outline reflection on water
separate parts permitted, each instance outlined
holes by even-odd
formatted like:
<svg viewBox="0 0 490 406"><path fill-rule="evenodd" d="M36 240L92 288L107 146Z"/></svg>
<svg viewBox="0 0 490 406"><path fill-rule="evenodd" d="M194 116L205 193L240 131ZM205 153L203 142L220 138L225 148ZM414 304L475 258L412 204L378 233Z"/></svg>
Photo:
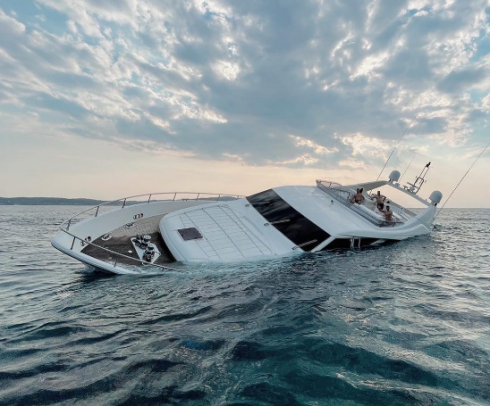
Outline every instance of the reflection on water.
<svg viewBox="0 0 490 406"><path fill-rule="evenodd" d="M167 405L487 405L490 397L490 273L489 258L490 210L445 210L433 234L372 250L329 253L247 264L187 266L178 271L149 276L108 276L88 269L51 248L49 241L61 220L77 210L72 207L0 207L0 405Z"/></svg>

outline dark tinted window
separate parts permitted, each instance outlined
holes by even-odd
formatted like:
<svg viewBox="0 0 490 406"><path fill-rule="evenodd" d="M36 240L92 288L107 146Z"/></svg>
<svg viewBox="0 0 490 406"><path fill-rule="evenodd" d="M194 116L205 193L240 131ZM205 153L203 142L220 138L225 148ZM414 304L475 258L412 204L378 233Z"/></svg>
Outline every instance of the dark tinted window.
<svg viewBox="0 0 490 406"><path fill-rule="evenodd" d="M351 239L334 239L334 240L327 245L327 246L322 249L322 251L327 250L342 250L351 248ZM356 238L354 242L354 248L361 248L369 246L379 240L374 238L361 238L361 242L359 246L359 238Z"/></svg>
<svg viewBox="0 0 490 406"><path fill-rule="evenodd" d="M200 233L196 228L186 228L184 229L178 229L178 231L182 237L184 241L186 241L198 239L202 239L202 235Z"/></svg>
<svg viewBox="0 0 490 406"><path fill-rule="evenodd" d="M351 240L349 239L335 239L332 241L325 247L321 250L339 250L350 249L351 247Z"/></svg>
<svg viewBox="0 0 490 406"><path fill-rule="evenodd" d="M247 199L260 214L270 223L290 240L295 244L300 246L308 242L312 243L300 247L305 251L309 251L322 242L331 236L293 208L285 201L276 194L273 190L269 190L247 197Z"/></svg>

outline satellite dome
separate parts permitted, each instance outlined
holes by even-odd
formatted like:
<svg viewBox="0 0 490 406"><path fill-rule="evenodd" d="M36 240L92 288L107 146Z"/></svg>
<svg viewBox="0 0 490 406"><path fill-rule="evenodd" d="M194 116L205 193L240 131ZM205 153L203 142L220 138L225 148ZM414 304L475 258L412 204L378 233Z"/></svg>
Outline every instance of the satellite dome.
<svg viewBox="0 0 490 406"><path fill-rule="evenodd" d="M433 191L429 197L429 200L435 205L436 205L441 202L443 195L440 191Z"/></svg>
<svg viewBox="0 0 490 406"><path fill-rule="evenodd" d="M390 173L389 180L392 182L397 182L400 178L400 172L398 170L394 170Z"/></svg>

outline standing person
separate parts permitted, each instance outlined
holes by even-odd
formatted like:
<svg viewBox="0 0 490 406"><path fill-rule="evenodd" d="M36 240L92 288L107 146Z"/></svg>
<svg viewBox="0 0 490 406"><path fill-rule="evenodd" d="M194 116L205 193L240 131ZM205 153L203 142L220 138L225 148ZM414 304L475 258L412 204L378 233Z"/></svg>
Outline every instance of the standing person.
<svg viewBox="0 0 490 406"><path fill-rule="evenodd" d="M390 222L393 221L393 213L390 209L390 207L391 206L387 205L385 210L384 213L385 219Z"/></svg>
<svg viewBox="0 0 490 406"><path fill-rule="evenodd" d="M376 201L377 206L378 210L383 211L385 199L387 198L383 195L381 195L380 191L377 191L377 193L372 199Z"/></svg>

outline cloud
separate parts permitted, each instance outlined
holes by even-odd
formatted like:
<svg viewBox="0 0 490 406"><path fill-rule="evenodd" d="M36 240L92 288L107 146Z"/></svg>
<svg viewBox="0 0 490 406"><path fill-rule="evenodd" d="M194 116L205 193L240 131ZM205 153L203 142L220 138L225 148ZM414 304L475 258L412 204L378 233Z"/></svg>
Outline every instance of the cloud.
<svg viewBox="0 0 490 406"><path fill-rule="evenodd" d="M439 82L438 89L444 92L456 94L467 91L480 87L487 90L490 86L490 66L484 65L472 66L452 71Z"/></svg>
<svg viewBox="0 0 490 406"><path fill-rule="evenodd" d="M37 0L31 11L24 10L18 2L5 3L0 10L0 109L6 118L13 109L25 112L28 119L49 123L54 132L117 142L146 151L215 160L236 160L247 164L321 168L339 165L354 168L372 165L385 158L415 115L416 121L407 132L407 139L429 148L442 144L462 146L474 135L474 129L486 125L489 109L489 58L480 46L487 41L490 31L486 0L434 0L326 2L311 0L298 3L289 0L232 2L224 0L179 2L164 4L156 0L97 1L93 0Z"/></svg>

